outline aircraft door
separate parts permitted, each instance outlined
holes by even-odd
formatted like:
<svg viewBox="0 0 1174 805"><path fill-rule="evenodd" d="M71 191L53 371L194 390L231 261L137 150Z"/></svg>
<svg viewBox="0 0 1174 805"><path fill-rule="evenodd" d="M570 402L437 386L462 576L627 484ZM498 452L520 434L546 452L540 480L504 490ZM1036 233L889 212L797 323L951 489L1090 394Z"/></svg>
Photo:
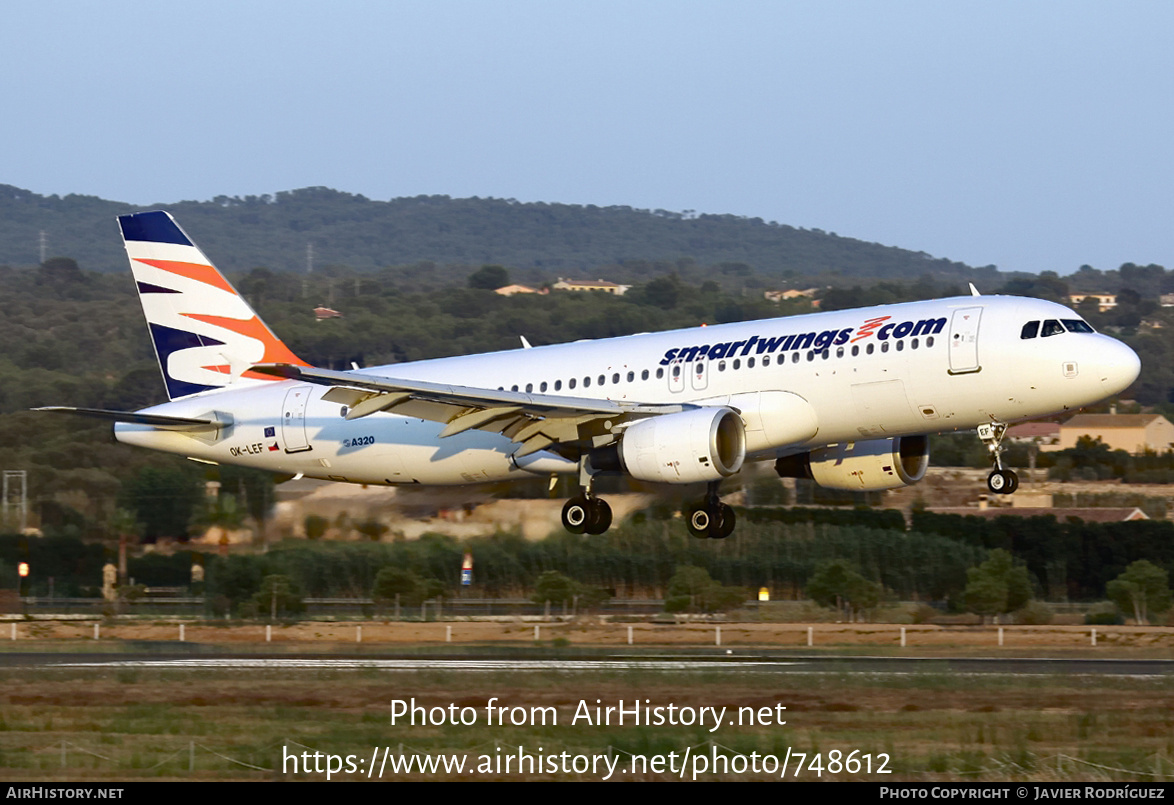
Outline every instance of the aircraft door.
<svg viewBox="0 0 1174 805"><path fill-rule="evenodd" d="M678 393L684 390L684 377L685 367L683 361L676 359L671 362L668 368L668 374L669 390L674 393Z"/></svg>
<svg viewBox="0 0 1174 805"><path fill-rule="evenodd" d="M692 379L692 386L694 390L706 390L708 383L708 367L709 361L703 359L695 362L692 367L690 372Z"/></svg>
<svg viewBox="0 0 1174 805"><path fill-rule="evenodd" d="M312 386L308 385L300 385L292 388L286 394L283 406L282 419L282 434L286 452L291 453L312 450L307 434L305 421L307 404Z"/></svg>
<svg viewBox="0 0 1174 805"><path fill-rule="evenodd" d="M958 374L976 372L981 369L979 361L977 343L982 307L968 307L955 310L951 319L949 352L950 374Z"/></svg>

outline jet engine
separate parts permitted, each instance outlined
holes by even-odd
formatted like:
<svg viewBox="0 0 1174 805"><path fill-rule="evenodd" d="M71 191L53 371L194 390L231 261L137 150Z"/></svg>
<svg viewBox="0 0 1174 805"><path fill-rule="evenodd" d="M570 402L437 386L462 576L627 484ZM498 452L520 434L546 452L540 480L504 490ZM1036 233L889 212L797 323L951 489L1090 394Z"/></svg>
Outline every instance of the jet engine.
<svg viewBox="0 0 1174 805"><path fill-rule="evenodd" d="M924 477L929 462L929 438L923 435L834 444L805 453L783 457L776 461L776 470L781 477L809 478L825 488L859 491L870 491L896 488L916 483Z"/></svg>
<svg viewBox="0 0 1174 805"><path fill-rule="evenodd" d="M704 407L678 413L642 419L627 427L619 444L619 458L623 468L630 476L643 481L681 484L716 481L734 474L741 468L746 452L746 432L741 417L728 407Z"/></svg>

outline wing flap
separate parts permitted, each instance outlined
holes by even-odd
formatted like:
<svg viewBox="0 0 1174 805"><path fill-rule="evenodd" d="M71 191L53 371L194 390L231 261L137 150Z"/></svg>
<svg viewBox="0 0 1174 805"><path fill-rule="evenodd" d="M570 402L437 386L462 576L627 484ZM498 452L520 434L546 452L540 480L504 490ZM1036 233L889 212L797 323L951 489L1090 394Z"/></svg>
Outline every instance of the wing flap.
<svg viewBox="0 0 1174 805"><path fill-rule="evenodd" d="M328 370L289 364L262 364L252 368L256 373L332 387L322 397L327 400L348 405L347 419L354 419L380 412L386 412L445 424L440 437L445 438L474 429L500 433L521 446L515 455L524 456L557 444L569 445L618 431L626 422L638 418L678 412L696 406L679 404L649 405L580 397L516 392L385 377L361 372Z"/></svg>

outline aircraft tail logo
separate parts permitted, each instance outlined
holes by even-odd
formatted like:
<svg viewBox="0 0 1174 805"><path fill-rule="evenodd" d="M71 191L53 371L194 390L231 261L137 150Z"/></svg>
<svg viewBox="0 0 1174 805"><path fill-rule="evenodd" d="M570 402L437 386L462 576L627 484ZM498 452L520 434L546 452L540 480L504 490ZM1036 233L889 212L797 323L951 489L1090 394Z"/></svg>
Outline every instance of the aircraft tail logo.
<svg viewBox="0 0 1174 805"><path fill-rule="evenodd" d="M118 218L130 264L170 400L227 387L272 382L275 378L248 371L257 363L288 363L307 366L265 325L248 304L165 211L155 211L124 215Z"/></svg>

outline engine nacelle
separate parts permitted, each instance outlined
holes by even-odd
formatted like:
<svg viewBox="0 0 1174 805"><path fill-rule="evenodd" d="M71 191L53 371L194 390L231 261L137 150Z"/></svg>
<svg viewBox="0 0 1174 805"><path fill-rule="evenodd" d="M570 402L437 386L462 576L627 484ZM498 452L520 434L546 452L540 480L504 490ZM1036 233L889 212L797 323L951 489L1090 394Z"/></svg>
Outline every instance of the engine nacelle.
<svg viewBox="0 0 1174 805"><path fill-rule="evenodd" d="M830 445L807 453L783 457L776 461L776 470L781 477L809 478L825 488L859 491L870 491L896 488L916 483L924 477L929 461L929 436L919 435Z"/></svg>
<svg viewBox="0 0 1174 805"><path fill-rule="evenodd" d="M625 430L619 445L619 456L624 470L633 477L642 481L682 484L715 481L734 474L741 468L746 452L746 433L741 417L730 408L704 407L678 413L652 417L635 422Z"/></svg>

